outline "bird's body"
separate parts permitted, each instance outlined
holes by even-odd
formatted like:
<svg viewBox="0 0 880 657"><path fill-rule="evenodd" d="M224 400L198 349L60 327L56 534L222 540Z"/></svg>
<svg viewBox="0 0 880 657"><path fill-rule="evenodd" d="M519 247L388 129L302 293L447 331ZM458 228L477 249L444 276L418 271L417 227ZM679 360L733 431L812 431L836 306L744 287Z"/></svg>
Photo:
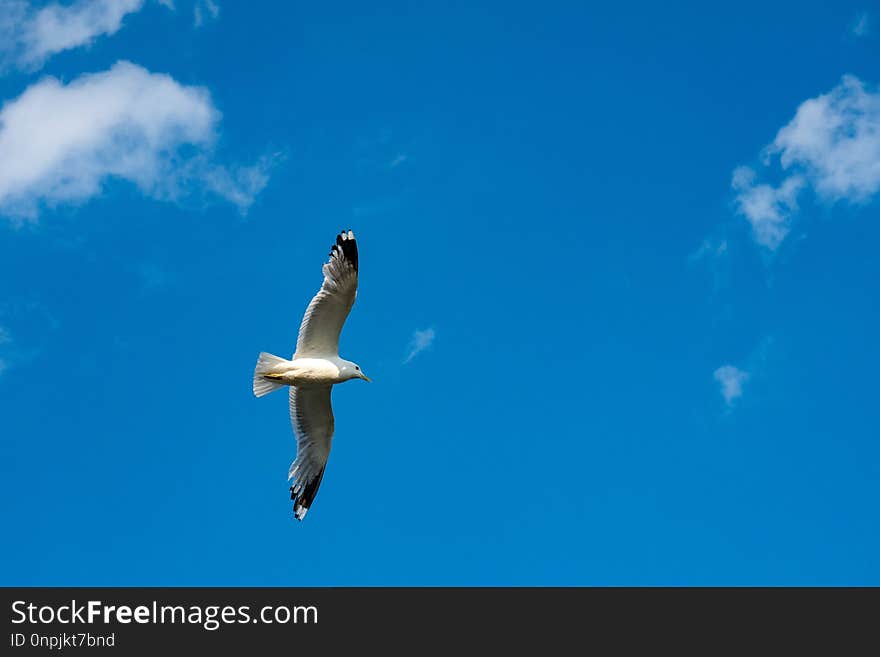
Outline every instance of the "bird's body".
<svg viewBox="0 0 880 657"><path fill-rule="evenodd" d="M337 357L327 358L295 358L291 360L282 360L271 367L270 371L261 375L266 379L285 385L301 387L327 385L342 383L353 378L360 378L350 374L357 366L353 363Z"/></svg>
<svg viewBox="0 0 880 657"><path fill-rule="evenodd" d="M356 363L340 358L338 352L339 335L357 294L358 254L354 233L342 230L331 249L329 261L323 266L324 282L306 310L300 328L294 357L289 360L263 352L259 356L253 378L253 394L259 398L284 386L290 386L290 416L297 442L297 456L290 469L288 477L294 482L290 489L296 519L302 520L315 497L329 456L334 429L334 420L330 399L332 386L356 378L368 380Z"/></svg>

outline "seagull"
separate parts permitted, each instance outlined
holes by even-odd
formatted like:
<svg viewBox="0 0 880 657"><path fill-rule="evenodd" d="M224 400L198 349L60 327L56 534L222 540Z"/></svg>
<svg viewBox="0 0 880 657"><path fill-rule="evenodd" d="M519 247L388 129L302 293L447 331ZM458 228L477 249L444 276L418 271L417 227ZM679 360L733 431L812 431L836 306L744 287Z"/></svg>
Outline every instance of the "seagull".
<svg viewBox="0 0 880 657"><path fill-rule="evenodd" d="M253 377L253 395L261 397L289 385L289 410L297 447L296 457L289 470L291 499L294 503L294 516L301 521L312 504L321 482L329 455L334 429L334 419L331 403L332 386L353 379L370 380L356 363L340 358L338 351L339 337L344 323L355 301L358 281L358 252L355 237L351 230L340 232L331 248L328 262L323 265L323 284L306 309L300 328L293 358L289 360L264 352L259 354Z"/></svg>

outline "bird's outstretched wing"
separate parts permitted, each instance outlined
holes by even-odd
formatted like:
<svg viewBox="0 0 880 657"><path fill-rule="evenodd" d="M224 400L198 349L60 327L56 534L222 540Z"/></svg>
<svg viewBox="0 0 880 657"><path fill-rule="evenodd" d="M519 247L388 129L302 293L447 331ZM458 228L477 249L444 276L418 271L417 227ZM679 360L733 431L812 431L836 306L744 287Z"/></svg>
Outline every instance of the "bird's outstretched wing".
<svg viewBox="0 0 880 657"><path fill-rule="evenodd" d="M353 232L349 230L340 233L330 251L329 261L323 265L324 280L322 286L307 308L300 327L294 358L337 356L339 337L344 323L355 301L358 282L358 254L356 241Z"/></svg>
<svg viewBox="0 0 880 657"><path fill-rule="evenodd" d="M297 456L290 469L289 476L291 480L291 498L294 502L294 515L299 521L304 518L316 495L321 482L329 455L334 428L334 418L331 405L331 385L311 387L290 387L290 414L294 432L297 442Z"/></svg>

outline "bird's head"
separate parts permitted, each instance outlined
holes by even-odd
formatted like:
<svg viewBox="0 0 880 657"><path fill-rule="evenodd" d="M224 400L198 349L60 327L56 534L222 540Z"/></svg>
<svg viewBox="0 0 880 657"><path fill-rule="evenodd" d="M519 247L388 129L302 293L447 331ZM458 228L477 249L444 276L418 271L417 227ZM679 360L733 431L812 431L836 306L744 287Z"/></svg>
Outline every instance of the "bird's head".
<svg viewBox="0 0 880 657"><path fill-rule="evenodd" d="M341 373L345 378L346 380L355 379L362 379L368 382L372 380L365 375L357 364L349 361L341 368Z"/></svg>

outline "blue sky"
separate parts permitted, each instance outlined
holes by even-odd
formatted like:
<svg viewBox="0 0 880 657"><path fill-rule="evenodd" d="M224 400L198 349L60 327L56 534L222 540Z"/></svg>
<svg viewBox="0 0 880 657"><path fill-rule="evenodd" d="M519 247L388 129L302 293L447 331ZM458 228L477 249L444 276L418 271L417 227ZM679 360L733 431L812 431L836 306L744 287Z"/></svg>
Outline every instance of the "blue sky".
<svg viewBox="0 0 880 657"><path fill-rule="evenodd" d="M0 501L7 538L0 549L3 585L415 585L880 584L880 419L877 405L880 144L880 11L859 3L627 3L316 3L79 0L61 5L5 1L0 54ZM289 354L328 247L341 227L355 229L361 250L360 295L342 336L342 355L357 361L376 383L351 382L335 389L336 439L321 489L304 523L294 521L285 477L296 450L282 394L254 400L250 380L258 351Z"/></svg>

